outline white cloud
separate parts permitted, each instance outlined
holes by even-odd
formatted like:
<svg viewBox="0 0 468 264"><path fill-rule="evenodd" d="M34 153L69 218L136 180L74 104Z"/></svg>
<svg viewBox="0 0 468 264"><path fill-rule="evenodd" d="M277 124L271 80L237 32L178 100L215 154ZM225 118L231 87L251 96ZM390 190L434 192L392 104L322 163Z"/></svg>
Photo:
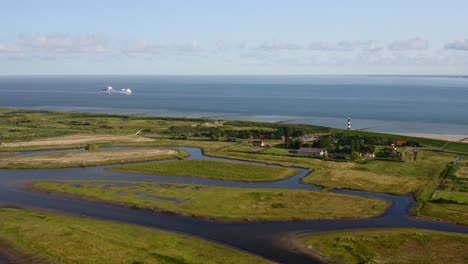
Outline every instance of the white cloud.
<svg viewBox="0 0 468 264"><path fill-rule="evenodd" d="M378 51L382 49L375 41L341 41L337 42L311 42L309 45L309 50L318 51L353 51L359 49L363 49L371 51Z"/></svg>
<svg viewBox="0 0 468 264"><path fill-rule="evenodd" d="M396 51L401 51L420 50L424 50L428 49L429 45L428 41L424 39L420 38L409 38L411 39L395 41L389 44L388 48L391 50Z"/></svg>
<svg viewBox="0 0 468 264"><path fill-rule="evenodd" d="M278 51L289 50L289 51L302 49L301 45L289 42L277 41L275 41L270 43L266 42L262 44L255 48L254 49L254 50L271 52L274 51Z"/></svg>
<svg viewBox="0 0 468 264"><path fill-rule="evenodd" d="M26 59L31 58L41 58L50 59L62 55L67 55L77 53L100 53L108 50L107 45L108 42L106 37L100 34L94 33L79 35L74 35L63 33L54 33L50 34L26 35L21 35L18 39L13 41L0 43L0 55L1 55L11 58Z"/></svg>
<svg viewBox="0 0 468 264"><path fill-rule="evenodd" d="M459 40L452 42L446 43L444 46L445 49L450 50L457 50L468 51L468 39L464 39L466 40Z"/></svg>
<svg viewBox="0 0 468 264"><path fill-rule="evenodd" d="M10 43L0 43L0 54L10 54L21 53L21 49L20 46Z"/></svg>
<svg viewBox="0 0 468 264"><path fill-rule="evenodd" d="M128 55L178 55L191 54L196 53L202 51L202 47L197 41L193 41L185 43L174 43L170 44L152 43L145 40L138 40L131 43L121 50L122 52Z"/></svg>

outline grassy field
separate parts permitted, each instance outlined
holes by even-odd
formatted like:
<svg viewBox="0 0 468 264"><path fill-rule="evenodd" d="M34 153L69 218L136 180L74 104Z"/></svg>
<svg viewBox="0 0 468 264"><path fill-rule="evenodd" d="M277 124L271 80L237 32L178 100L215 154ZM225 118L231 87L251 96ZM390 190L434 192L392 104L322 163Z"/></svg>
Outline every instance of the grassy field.
<svg viewBox="0 0 468 264"><path fill-rule="evenodd" d="M219 161L199 160L178 160L178 161L137 164L118 166L107 168L110 170L118 171L137 172L152 174L156 174L182 176L189 176L227 180L248 181L266 181L282 179L292 176L297 173L295 169L289 168L275 167Z"/></svg>
<svg viewBox="0 0 468 264"><path fill-rule="evenodd" d="M11 169L18 168L53 168L95 166L95 165L114 164L129 162L161 160L186 157L188 153L182 150L162 149L130 149L111 150L89 151L45 154L39 155L13 157L0 159L0 168L7 168Z"/></svg>
<svg viewBox="0 0 468 264"><path fill-rule="evenodd" d="M438 178L445 168L454 158L454 154L424 151L419 151L417 161L407 162L396 162L375 160L364 164L350 163L336 164L336 166L329 166L318 169L313 173L302 180L307 183L323 185L328 188L345 188L374 191L398 194L403 194L411 192L415 192L423 188L429 188Z"/></svg>
<svg viewBox="0 0 468 264"><path fill-rule="evenodd" d="M197 132L203 132L207 131L211 128L216 127L219 131L253 129L260 130L267 133L274 132L279 128L293 126L301 129L310 133L325 133L332 130L326 127L309 125L299 125L281 124L265 122L225 121L197 118L178 118L160 117L137 115L127 115L96 113L68 112L33 110L0 109L0 138L2 142L21 141L78 134L100 134L131 135L139 132L140 135L160 137L171 137L176 136L180 132L188 131Z"/></svg>
<svg viewBox="0 0 468 264"><path fill-rule="evenodd" d="M0 152L0 157L6 157L13 156L17 154L19 154L19 152Z"/></svg>
<svg viewBox="0 0 468 264"><path fill-rule="evenodd" d="M363 190L386 193L403 195L417 190L423 186L424 182L419 179L415 178L383 174L357 170L351 168L347 169L342 168L328 169L319 169L303 179L303 182L323 186L328 189L340 189L342 188L358 190Z"/></svg>
<svg viewBox="0 0 468 264"><path fill-rule="evenodd" d="M356 170L370 172L379 174L410 177L421 178L430 178L439 176L442 171L448 163L449 163L454 159L456 155L447 153L424 151L419 151L417 160L413 162L392 162L375 160L365 164L357 164L351 169Z"/></svg>
<svg viewBox="0 0 468 264"><path fill-rule="evenodd" d="M379 137L396 140L414 141L418 141L425 146L430 147L434 147L439 148L443 146L443 145L447 143L447 141L436 139L422 138L400 135L384 133L374 132L355 130L351 130L349 131L345 131L345 133L349 135L364 136Z"/></svg>
<svg viewBox="0 0 468 264"><path fill-rule="evenodd" d="M460 161L458 169L456 173L456 176L459 178L467 178L468 180L468 163L465 159L462 164Z"/></svg>
<svg viewBox="0 0 468 264"><path fill-rule="evenodd" d="M427 199L428 201L419 206L419 215L430 218L464 224L468 224L468 178L466 178L466 173L468 166L467 162L468 158L467 156L460 156L460 160L457 165L449 167L448 168L444 177L432 195Z"/></svg>
<svg viewBox="0 0 468 264"><path fill-rule="evenodd" d="M450 191L436 191L433 196L434 201L435 200L442 199L440 200L450 201L454 203L463 204L464 204L468 205L468 193L464 192Z"/></svg>
<svg viewBox="0 0 468 264"><path fill-rule="evenodd" d="M449 203L439 202L434 202L428 201L423 205L419 211L419 215L424 217L433 219L438 220L446 221L463 224L468 224L468 205L464 204Z"/></svg>
<svg viewBox="0 0 468 264"><path fill-rule="evenodd" d="M76 134L115 134L120 135L127 134L134 134L143 129L142 134L151 135L157 135L166 133L169 128L173 126L188 126L202 124L210 121L203 119L169 118L144 116L91 113L66 112L52 111L27 110L5 109L0 109L0 137L3 142L31 140L41 138L55 137Z"/></svg>
<svg viewBox="0 0 468 264"><path fill-rule="evenodd" d="M15 247L10 243L0 238L0 263L5 264L20 264L24 263L33 264L49 264L54 263L45 257L23 250L19 249Z"/></svg>
<svg viewBox="0 0 468 264"><path fill-rule="evenodd" d="M256 153L260 152L264 150L264 148L260 147L256 147L251 144L253 143L243 143L239 144L236 144L229 148L229 151L232 152L251 153Z"/></svg>
<svg viewBox="0 0 468 264"><path fill-rule="evenodd" d="M448 150L460 152L468 153L468 145L467 143L455 142L450 142L442 148L445 150Z"/></svg>
<svg viewBox="0 0 468 264"><path fill-rule="evenodd" d="M464 234L457 234L417 229L392 229L390 230L372 230L360 231L332 232L306 236L301 238L303 243L309 252L320 257L329 263L454 263L467 263L468 259L466 254L468 247L468 235Z"/></svg>
<svg viewBox="0 0 468 264"><path fill-rule="evenodd" d="M284 148L272 147L263 150L262 153L267 154L271 154L286 155L290 155L289 150Z"/></svg>
<svg viewBox="0 0 468 264"><path fill-rule="evenodd" d="M155 229L78 217L65 216L57 214L34 211L15 209L0 208L0 237L6 244L25 254L38 255L38 257L29 259L28 263L45 263L44 258L48 259L53 263L100 263L104 264L125 263L250 263L269 263L264 260L246 253L210 242L183 235ZM6 249L7 253L12 251ZM0 251L5 251L0 247Z"/></svg>
<svg viewBox="0 0 468 264"><path fill-rule="evenodd" d="M358 218L374 216L383 212L388 203L381 200L322 192L298 190L262 189L221 187L192 184L160 183L153 182L97 181L66 181L60 182L50 181L33 183L32 187L44 191L50 191L81 196L134 207L174 213L182 215L234 221L247 220L279 220L312 219Z"/></svg>

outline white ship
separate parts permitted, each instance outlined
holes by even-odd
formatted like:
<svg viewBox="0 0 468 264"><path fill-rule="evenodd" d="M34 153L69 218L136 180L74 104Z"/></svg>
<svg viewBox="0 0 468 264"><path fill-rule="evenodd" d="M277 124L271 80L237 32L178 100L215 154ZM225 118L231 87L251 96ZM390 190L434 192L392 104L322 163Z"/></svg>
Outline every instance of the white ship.
<svg viewBox="0 0 468 264"><path fill-rule="evenodd" d="M118 90L117 90L110 86L107 86L107 88L101 90L101 93L114 94L124 94L128 95L132 94L132 90L129 88L125 88Z"/></svg>

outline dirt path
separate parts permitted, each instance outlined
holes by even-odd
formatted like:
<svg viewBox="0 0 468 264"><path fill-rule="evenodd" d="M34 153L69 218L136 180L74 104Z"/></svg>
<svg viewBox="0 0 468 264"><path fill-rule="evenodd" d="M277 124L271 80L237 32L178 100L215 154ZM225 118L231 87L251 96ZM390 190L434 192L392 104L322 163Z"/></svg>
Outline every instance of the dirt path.
<svg viewBox="0 0 468 264"><path fill-rule="evenodd" d="M155 158L163 156L175 155L179 153L178 151L170 149L122 149L120 150L108 150L93 152L75 152L55 154L50 154L29 156L25 156L6 158L1 159L0 164L40 164L49 163L65 165L68 164L79 164L84 163L88 164L93 163L103 163L119 161L137 160L141 160Z"/></svg>
<svg viewBox="0 0 468 264"><path fill-rule="evenodd" d="M45 145L49 146L64 145L72 145L89 143L106 142L148 142L153 141L152 139L136 135L74 135L70 136L55 138L51 138L38 140L19 142L10 142L1 144L2 147L12 147L35 146L41 146Z"/></svg>

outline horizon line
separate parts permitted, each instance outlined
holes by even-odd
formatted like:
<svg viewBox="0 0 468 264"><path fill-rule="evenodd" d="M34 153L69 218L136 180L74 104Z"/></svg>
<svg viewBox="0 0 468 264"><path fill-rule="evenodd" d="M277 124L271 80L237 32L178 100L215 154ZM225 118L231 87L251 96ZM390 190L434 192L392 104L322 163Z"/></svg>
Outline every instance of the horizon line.
<svg viewBox="0 0 468 264"><path fill-rule="evenodd" d="M112 73L104 74L72 73L68 74L0 74L0 77L35 77L70 76L117 76L154 77L158 76L165 77L177 76L186 77L239 77L243 76L258 77L285 77L292 76L290 77L298 76L296 77L305 76L347 76L376 77L435 77L458 78L468 78L468 75L458 74L126 74Z"/></svg>

